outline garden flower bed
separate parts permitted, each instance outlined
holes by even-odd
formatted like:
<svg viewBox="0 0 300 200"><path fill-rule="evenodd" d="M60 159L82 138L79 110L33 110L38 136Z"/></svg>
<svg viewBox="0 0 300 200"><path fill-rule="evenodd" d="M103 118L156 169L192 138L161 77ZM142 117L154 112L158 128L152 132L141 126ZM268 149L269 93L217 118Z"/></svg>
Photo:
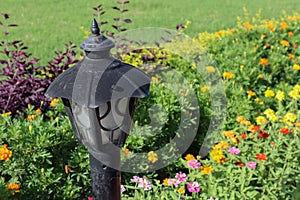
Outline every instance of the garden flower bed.
<svg viewBox="0 0 300 200"><path fill-rule="evenodd" d="M219 31L215 33L201 33L193 41L201 44L217 64L205 66L208 74L220 74L224 83L227 101L226 118L217 140L207 157L201 158L198 153L211 116L210 90L214 88L213 84L207 86L200 74L195 74L193 65L179 56L163 50L143 50L122 55L121 59L138 67L145 62L165 65L182 72L188 80L199 101L201 119L197 136L188 151L172 165L154 172L136 174L122 173L122 199L300 199L300 193L300 109L299 105L300 93L300 51L298 45L300 38L300 15L294 14L275 19L260 19L258 15L252 19L240 19L234 29ZM12 50L6 49L8 44L3 42L0 47L7 59L1 62L4 79L0 80L1 107L3 111L0 117L0 199L87 199L91 194L88 153L84 146L78 144L65 113L62 103L58 99L48 100L39 97L38 90L34 95L29 92L23 94L34 98L23 99L22 86L34 83L36 88L47 85L66 68L77 62L77 56L69 46L67 52L58 52L57 56L49 66L33 70L36 62L23 52L22 45ZM142 163L143 167L152 167L165 158L157 156L155 150L167 144L176 133L176 125L180 120L177 115L180 110L175 96L165 88L159 77L153 77L150 98L140 101L135 118L135 124L144 125L144 129L136 129L129 137L123 151L124 158L129 160L132 152L148 152L148 163ZM146 125L149 121L146 110L154 103L159 101L170 114L169 118L157 116L158 121L163 121L167 124L164 129L156 130ZM13 105L9 106L3 104L9 99L5 93L5 86L15 85L17 81L21 89L14 97ZM12 74L16 72L9 64L14 62L14 67L23 73L18 76ZM192 50L192 46L182 47ZM144 138L139 135L152 136ZM67 57L67 63L62 61ZM155 131L162 133L155 135Z"/></svg>

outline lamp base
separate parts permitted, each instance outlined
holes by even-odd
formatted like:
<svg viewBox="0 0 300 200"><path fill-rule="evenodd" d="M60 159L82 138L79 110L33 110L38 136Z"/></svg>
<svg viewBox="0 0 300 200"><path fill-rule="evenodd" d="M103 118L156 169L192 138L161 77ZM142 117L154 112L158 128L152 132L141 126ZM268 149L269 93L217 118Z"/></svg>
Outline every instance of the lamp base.
<svg viewBox="0 0 300 200"><path fill-rule="evenodd" d="M90 164L91 172L92 184L92 188L94 199L95 200L120 200L121 198L121 191L120 186L121 188L120 179L120 171L117 170L109 167L103 164L98 160L91 154L90 155Z"/></svg>

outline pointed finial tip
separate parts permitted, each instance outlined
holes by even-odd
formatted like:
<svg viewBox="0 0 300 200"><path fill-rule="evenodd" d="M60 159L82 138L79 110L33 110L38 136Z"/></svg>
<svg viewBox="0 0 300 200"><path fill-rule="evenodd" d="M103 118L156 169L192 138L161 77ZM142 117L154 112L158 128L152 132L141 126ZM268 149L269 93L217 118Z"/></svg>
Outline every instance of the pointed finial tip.
<svg viewBox="0 0 300 200"><path fill-rule="evenodd" d="M100 35L100 30L97 22L96 19L93 19L92 23L91 32L91 33L96 35Z"/></svg>

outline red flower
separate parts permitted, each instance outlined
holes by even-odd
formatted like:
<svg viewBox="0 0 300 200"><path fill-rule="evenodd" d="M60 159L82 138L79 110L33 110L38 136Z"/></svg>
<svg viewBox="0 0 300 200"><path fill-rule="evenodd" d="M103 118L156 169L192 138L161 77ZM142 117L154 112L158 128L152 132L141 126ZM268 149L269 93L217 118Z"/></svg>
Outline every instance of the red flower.
<svg viewBox="0 0 300 200"><path fill-rule="evenodd" d="M291 131L287 128L280 128L280 132L286 135Z"/></svg>
<svg viewBox="0 0 300 200"><path fill-rule="evenodd" d="M235 165L240 167L241 169L243 167L243 163L239 160L235 163Z"/></svg>
<svg viewBox="0 0 300 200"><path fill-rule="evenodd" d="M267 139L269 135L267 132L261 131L260 132L258 135L259 138Z"/></svg>
<svg viewBox="0 0 300 200"><path fill-rule="evenodd" d="M263 152L262 154L258 154L256 155L256 159L262 161L263 160L267 160L267 158L265 154Z"/></svg>
<svg viewBox="0 0 300 200"><path fill-rule="evenodd" d="M246 139L247 137L247 135L245 134L240 134L240 136L242 139Z"/></svg>

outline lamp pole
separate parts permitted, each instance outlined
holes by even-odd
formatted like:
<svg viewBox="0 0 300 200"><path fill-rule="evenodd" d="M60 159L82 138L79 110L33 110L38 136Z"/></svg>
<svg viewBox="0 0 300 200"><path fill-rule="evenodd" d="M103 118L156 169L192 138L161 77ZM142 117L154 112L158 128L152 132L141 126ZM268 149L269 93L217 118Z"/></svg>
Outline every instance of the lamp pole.
<svg viewBox="0 0 300 200"><path fill-rule="evenodd" d="M95 18L92 22L91 35L79 46L85 51L86 55L84 59L58 76L51 84L45 93L47 97L61 97L70 120L72 127L79 142L87 147L89 151L93 194L95 200L120 200L121 196L120 173L120 151L130 131L137 99L142 98L149 95L149 90L151 78L139 69L113 58L109 50L115 46L113 42L101 34Z"/></svg>

